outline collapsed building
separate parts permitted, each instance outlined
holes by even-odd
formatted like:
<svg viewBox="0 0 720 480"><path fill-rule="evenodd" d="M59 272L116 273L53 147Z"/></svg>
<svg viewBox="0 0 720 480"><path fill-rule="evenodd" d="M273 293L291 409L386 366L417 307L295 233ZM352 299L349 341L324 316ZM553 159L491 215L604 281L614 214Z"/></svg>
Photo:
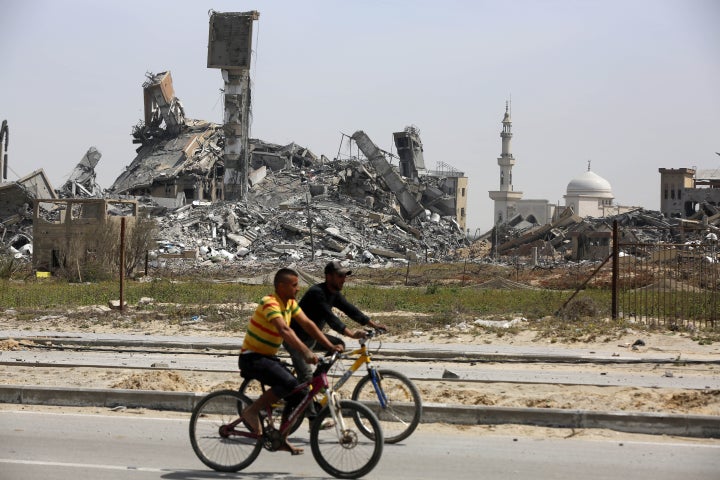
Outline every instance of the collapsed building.
<svg viewBox="0 0 720 480"><path fill-rule="evenodd" d="M429 172L425 168L419 131L415 126L394 134L400 158L380 150L362 130L350 137L364 156L347 160L329 159L297 144L279 145L256 139L248 139L247 190L240 200L228 200L226 157L227 127L210 122L190 119L175 94L170 73L148 74L143 86L145 118L133 128L133 141L139 144L136 157L108 190L108 194L120 198L136 198L157 213L161 238L157 254L162 257L192 257L212 261L248 258L313 258L317 255L342 258L385 259L445 258L467 243L465 235L467 177L451 167ZM397 167L390 163L398 159Z"/></svg>
<svg viewBox="0 0 720 480"><path fill-rule="evenodd" d="M489 253L490 257L535 256L534 261L545 259L556 261L596 261L606 259L611 252L612 246L612 224L617 221L620 231L620 239L621 243L682 244L716 242L720 232L720 209L714 209L714 214L708 216L706 212L713 207L706 204L702 209L690 218L668 218L660 212L641 208L611 216L595 218L589 217L583 218L573 213L572 209L566 208L559 217L552 222L541 226L521 222L497 225L489 232L478 238L475 242L486 242L490 244Z"/></svg>
<svg viewBox="0 0 720 480"><path fill-rule="evenodd" d="M33 254L33 229L32 218L33 204L37 199L44 198L54 199L58 198L43 169L39 169L13 182L0 182L0 244L4 246L3 251L16 259L23 259L28 260Z"/></svg>
<svg viewBox="0 0 720 480"><path fill-rule="evenodd" d="M57 192L60 198L100 198L104 195L102 189L96 180L96 175L95 168L99 162L102 156L95 146L90 147L71 173L68 179Z"/></svg>

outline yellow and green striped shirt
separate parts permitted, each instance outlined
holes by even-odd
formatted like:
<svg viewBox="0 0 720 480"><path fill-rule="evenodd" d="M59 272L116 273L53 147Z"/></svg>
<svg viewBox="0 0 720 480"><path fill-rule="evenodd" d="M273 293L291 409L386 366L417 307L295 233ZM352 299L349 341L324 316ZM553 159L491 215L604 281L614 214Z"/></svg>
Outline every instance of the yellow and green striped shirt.
<svg viewBox="0 0 720 480"><path fill-rule="evenodd" d="M290 325L291 319L299 314L301 310L296 300L291 298L284 306L282 301L273 294L264 297L255 311L248 325L241 349L241 352L250 351L266 355L275 355L283 341L282 337L277 329L272 323L272 319L279 317L288 325Z"/></svg>

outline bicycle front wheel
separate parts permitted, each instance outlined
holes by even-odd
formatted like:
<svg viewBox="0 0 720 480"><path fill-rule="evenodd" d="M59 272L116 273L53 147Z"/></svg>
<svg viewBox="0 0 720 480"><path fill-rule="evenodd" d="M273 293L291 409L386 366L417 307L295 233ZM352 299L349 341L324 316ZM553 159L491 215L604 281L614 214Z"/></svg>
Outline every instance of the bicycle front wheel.
<svg viewBox="0 0 720 480"><path fill-rule="evenodd" d="M396 443L402 441L412 434L420 422L422 413L422 402L419 390L408 377L394 370L376 369L378 392L376 390L370 373L361 379L356 386L352 394L352 399L368 406L379 419L385 436L385 443ZM358 425L365 436L369 436L373 433L362 428L362 424ZM380 402L379 395L385 395L385 406Z"/></svg>
<svg viewBox="0 0 720 480"><path fill-rule="evenodd" d="M331 427L323 429L323 419L333 419L328 405L320 411L316 421L311 424L310 437L311 448L314 458L323 470L334 477L354 479L368 474L377 464L381 458L383 447L383 437L380 424L376 417L369 408L357 402L349 400L341 400L337 406L336 416L338 423ZM364 429L373 431L372 439L360 433L358 426L361 422Z"/></svg>
<svg viewBox="0 0 720 480"><path fill-rule="evenodd" d="M204 464L216 471L235 472L247 467L256 459L262 448L262 439L251 437L249 430L240 419L240 412L250 404L251 400L235 391L229 390L223 390L207 394L194 408L191 416L189 429L191 444L195 453Z"/></svg>

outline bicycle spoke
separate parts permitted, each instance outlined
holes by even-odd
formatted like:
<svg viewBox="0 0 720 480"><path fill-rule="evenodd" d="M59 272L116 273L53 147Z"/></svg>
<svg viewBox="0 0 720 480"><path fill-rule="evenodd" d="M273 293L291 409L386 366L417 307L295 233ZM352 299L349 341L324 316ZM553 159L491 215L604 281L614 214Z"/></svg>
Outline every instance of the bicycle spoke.
<svg viewBox="0 0 720 480"><path fill-rule="evenodd" d="M193 410L190 423L190 437L193 450L201 461L214 470L230 472L237 471L251 464L259 454L262 447L260 440L250 437L248 429L242 422L238 422L239 413L250 401L236 392L224 391L214 392L203 398Z"/></svg>
<svg viewBox="0 0 720 480"><path fill-rule="evenodd" d="M422 406L420 394L415 385L406 377L398 372L384 369L378 371L380 387L385 396L385 404L383 408L371 378L369 375L360 380L353 393L353 399L362 403L370 408L380 421L385 437L385 443L396 443L408 437L415 430L421 419ZM360 430L366 435L370 435L369 431Z"/></svg>
<svg viewBox="0 0 720 480"><path fill-rule="evenodd" d="M371 471L378 462L382 453L383 438L380 424L368 408L356 402L345 400L341 401L342 408L338 412L339 424L332 428L320 429L320 423L327 418L332 418L328 408L323 409L318 418L319 422L313 425L311 432L311 445L314 457L323 470L338 478L356 478L365 475ZM362 424L364 428L373 432L373 438L368 437L359 430L358 424Z"/></svg>

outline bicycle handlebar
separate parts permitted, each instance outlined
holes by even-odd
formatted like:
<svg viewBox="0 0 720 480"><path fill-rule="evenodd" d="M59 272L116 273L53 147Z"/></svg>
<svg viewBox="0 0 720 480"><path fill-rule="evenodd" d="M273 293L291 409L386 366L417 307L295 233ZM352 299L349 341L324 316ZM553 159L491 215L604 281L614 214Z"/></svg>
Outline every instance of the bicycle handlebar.
<svg viewBox="0 0 720 480"><path fill-rule="evenodd" d="M367 338L371 338L387 333L387 329L378 328L375 328L371 329L365 329L366 334Z"/></svg>

